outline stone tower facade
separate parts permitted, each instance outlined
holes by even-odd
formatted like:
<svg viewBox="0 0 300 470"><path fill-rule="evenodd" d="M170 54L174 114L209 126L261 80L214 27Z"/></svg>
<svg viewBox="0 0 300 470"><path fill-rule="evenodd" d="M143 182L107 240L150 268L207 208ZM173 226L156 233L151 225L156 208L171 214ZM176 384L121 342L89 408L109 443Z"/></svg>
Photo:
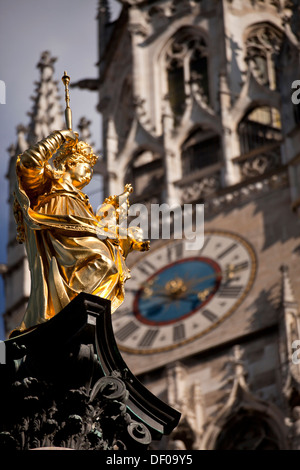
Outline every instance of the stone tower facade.
<svg viewBox="0 0 300 470"><path fill-rule="evenodd" d="M122 0L120 17L110 23L108 2L100 0L98 16L99 30L99 109L103 117L103 140L105 195L122 193L125 183L131 182L135 190L131 202L141 202L150 208L152 204L204 204L205 222L205 239L202 248L191 252L177 239L154 241L149 254L134 258L125 304L113 317L116 338L126 361L147 387L181 411L182 421L169 440L161 443L162 448L213 449L286 449L299 447L299 366L295 354L299 335L300 223L298 213L300 190L299 167L300 143L300 108L292 101L292 82L300 77L299 63L299 7L297 1L275 0L164 0L156 1ZM194 302L193 307L186 307L185 300Z"/></svg>
<svg viewBox="0 0 300 470"><path fill-rule="evenodd" d="M132 279L127 282L125 303L113 316L114 331L119 347L128 366L148 389L182 413L180 425L159 444L162 449L300 449L300 374L297 347L300 336L299 328L300 230L299 212L300 200L300 108L292 99L292 83L300 77L299 46L300 11L297 0L120 0L121 12L117 21L110 22L109 1L98 0L99 80L84 79L76 85L99 92L98 110L103 115L103 159L101 163L105 196L122 193L125 183L132 183L135 190L130 203L143 203L148 209L161 203L183 208L185 204L204 204L205 234L203 246L190 250L183 239L153 240L150 252L132 257ZM5 320L8 331L20 321L29 293L29 280L24 250L10 237L8 252L8 268L5 278L7 306ZM27 145L63 125L59 122L48 124L43 121L54 105L55 115L61 119L54 86L52 94L37 90L30 129L18 128L18 148L11 148L11 163L8 175L12 189L14 159ZM53 60L47 53L41 61L48 85L53 82Z"/></svg>

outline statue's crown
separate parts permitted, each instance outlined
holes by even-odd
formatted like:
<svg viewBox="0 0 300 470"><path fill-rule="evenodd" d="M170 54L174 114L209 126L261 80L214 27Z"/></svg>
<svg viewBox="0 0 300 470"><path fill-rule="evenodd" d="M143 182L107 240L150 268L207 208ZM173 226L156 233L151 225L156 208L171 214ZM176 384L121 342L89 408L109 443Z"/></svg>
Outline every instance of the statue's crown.
<svg viewBox="0 0 300 470"><path fill-rule="evenodd" d="M90 145L83 141L80 141L72 145L68 142L64 143L56 153L55 157L53 161L55 168L57 169L61 163L70 158L74 159L78 156L78 159L83 159L89 163L93 166L97 162L98 156L94 154L93 149Z"/></svg>

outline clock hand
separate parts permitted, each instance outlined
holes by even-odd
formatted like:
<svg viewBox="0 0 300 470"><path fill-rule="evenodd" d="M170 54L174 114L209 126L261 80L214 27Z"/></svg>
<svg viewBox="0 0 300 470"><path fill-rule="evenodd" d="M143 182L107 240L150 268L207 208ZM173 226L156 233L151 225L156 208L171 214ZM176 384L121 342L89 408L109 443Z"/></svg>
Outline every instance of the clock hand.
<svg viewBox="0 0 300 470"><path fill-rule="evenodd" d="M199 292L195 291L191 291L189 292L184 296L178 298L177 300L181 300L185 301L194 302L200 300L202 303L207 298L210 293L211 293L212 289L208 288L205 289ZM193 298L190 297L193 296Z"/></svg>
<svg viewBox="0 0 300 470"><path fill-rule="evenodd" d="M248 264L248 261L243 261L245 262L239 262L241 263L235 265L233 264L228 264L225 270L224 271L224 276L225 282L228 281L232 280L235 274L247 268Z"/></svg>

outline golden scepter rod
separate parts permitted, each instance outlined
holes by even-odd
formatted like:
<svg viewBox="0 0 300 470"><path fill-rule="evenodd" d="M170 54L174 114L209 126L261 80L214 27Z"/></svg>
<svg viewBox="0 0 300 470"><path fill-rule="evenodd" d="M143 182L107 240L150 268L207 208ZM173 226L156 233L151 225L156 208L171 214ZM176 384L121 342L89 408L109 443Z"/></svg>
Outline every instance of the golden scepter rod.
<svg viewBox="0 0 300 470"><path fill-rule="evenodd" d="M65 114L65 118L67 129L72 130L72 114L71 109L69 105L70 101L69 88L70 77L68 75L66 71L64 71L64 76L63 74L62 80L64 84L65 88L65 97L66 105Z"/></svg>

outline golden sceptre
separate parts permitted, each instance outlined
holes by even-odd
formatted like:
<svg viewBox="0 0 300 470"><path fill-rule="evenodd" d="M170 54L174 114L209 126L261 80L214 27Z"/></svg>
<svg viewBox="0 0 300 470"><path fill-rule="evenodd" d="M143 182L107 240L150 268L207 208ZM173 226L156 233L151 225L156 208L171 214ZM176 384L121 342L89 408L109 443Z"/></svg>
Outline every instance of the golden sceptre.
<svg viewBox="0 0 300 470"><path fill-rule="evenodd" d="M69 105L70 101L69 88L70 77L68 75L66 71L64 71L64 76L63 74L62 80L64 84L65 88L65 97L66 105L65 114L65 118L67 129L72 130L72 114L71 109Z"/></svg>

